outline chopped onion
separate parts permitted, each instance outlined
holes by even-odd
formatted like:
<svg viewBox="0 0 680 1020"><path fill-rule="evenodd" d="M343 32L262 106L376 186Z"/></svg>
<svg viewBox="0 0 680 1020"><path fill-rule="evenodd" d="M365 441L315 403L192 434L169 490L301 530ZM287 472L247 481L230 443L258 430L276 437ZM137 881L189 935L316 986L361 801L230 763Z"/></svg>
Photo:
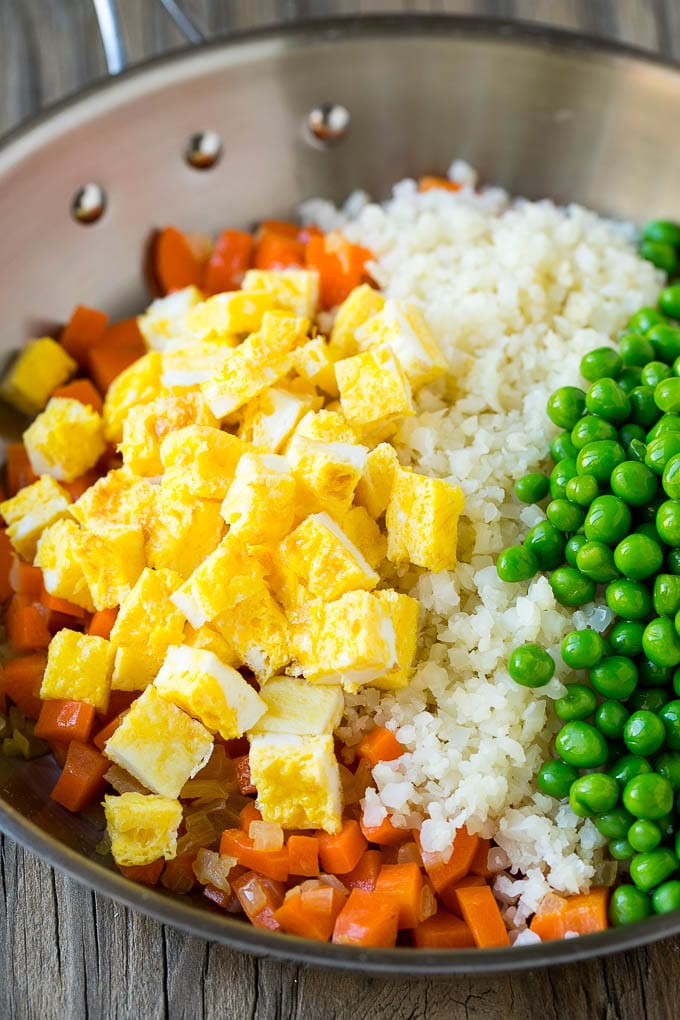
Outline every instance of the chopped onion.
<svg viewBox="0 0 680 1020"><path fill-rule="evenodd" d="M306 907L325 912L330 914L333 906L334 898L334 893L333 889L329 884L322 882L317 882L316 888L309 888L301 893L302 902Z"/></svg>
<svg viewBox="0 0 680 1020"><path fill-rule="evenodd" d="M397 853L397 863L402 864L412 862L422 866L422 858L418 847L415 842L408 842L399 846Z"/></svg>
<svg viewBox="0 0 680 1020"><path fill-rule="evenodd" d="M268 904L268 899L258 875L253 874L251 878L246 882L241 883L235 890L238 898L249 917L255 916L261 912Z"/></svg>
<svg viewBox="0 0 680 1020"><path fill-rule="evenodd" d="M564 898L552 893L548 893L541 901L536 912L539 916L546 913L558 912L565 908L566 902Z"/></svg>
<svg viewBox="0 0 680 1020"><path fill-rule="evenodd" d="M422 887L419 920L423 921L435 914L437 910L437 904L435 896L429 884L425 883Z"/></svg>
<svg viewBox="0 0 680 1020"><path fill-rule="evenodd" d="M195 778L187 781L182 788L180 795L180 799L191 799L208 798L214 800L222 798L222 803L230 791L222 780L213 779Z"/></svg>
<svg viewBox="0 0 680 1020"><path fill-rule="evenodd" d="M619 867L617 861L603 861L594 867L595 871L593 878L593 885L612 886L615 882L618 876Z"/></svg>
<svg viewBox="0 0 680 1020"><path fill-rule="evenodd" d="M194 880L183 867L174 867L168 868L167 865L161 876L161 884L171 892L182 894L187 894L194 888Z"/></svg>
<svg viewBox="0 0 680 1020"><path fill-rule="evenodd" d="M236 772L233 760L229 758L223 745L215 744L210 758L206 764L193 779L198 780L215 780L220 782L223 789L227 785L234 789L236 788Z"/></svg>
<svg viewBox="0 0 680 1020"><path fill-rule="evenodd" d="M283 830L279 824L264 821L252 820L249 826L249 835L253 842L254 849L260 851L272 851L281 850L284 840Z"/></svg>
<svg viewBox="0 0 680 1020"><path fill-rule="evenodd" d="M215 831L207 814L202 812L185 816L187 834L190 835L198 847L209 847L215 842L219 834Z"/></svg>
<svg viewBox="0 0 680 1020"><path fill-rule="evenodd" d="M104 779L120 794L130 792L145 794L149 792L139 781L118 765L111 765L105 774Z"/></svg>
<svg viewBox="0 0 680 1020"><path fill-rule="evenodd" d="M236 863L235 858L204 849L199 850L193 865L193 870L197 880L204 885L212 885L227 893L231 891L229 880L229 873Z"/></svg>
<svg viewBox="0 0 680 1020"><path fill-rule="evenodd" d="M487 857L487 864L488 870L494 874L505 870L511 863L509 857L501 847L494 846L489 849Z"/></svg>
<svg viewBox="0 0 680 1020"><path fill-rule="evenodd" d="M328 885L332 886L341 892L348 895L349 894L349 890L341 881L337 876L331 874L321 873L318 880Z"/></svg>

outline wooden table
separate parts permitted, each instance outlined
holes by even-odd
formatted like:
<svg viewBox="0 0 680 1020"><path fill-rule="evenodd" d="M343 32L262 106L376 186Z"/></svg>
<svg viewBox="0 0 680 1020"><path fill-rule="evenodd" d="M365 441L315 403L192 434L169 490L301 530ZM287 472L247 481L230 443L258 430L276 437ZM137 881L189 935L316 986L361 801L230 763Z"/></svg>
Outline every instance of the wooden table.
<svg viewBox="0 0 680 1020"><path fill-rule="evenodd" d="M630 1018L664 1018L679 1015L675 981L680 982L680 938L616 957L571 967L505 977L454 978L449 980L372 979L245 956L154 922L74 883L0 836L0 1020L104 1018L196 1020L203 1017L244 1018L357 1018L448 1018L540 1018ZM338 0L184 0L184 7L209 34L327 14L415 10L471 13L538 21L632 43L680 60L680 4L675 0L413 0ZM75 90L106 72L90 0L0 0L0 134L59 96ZM119 0L131 60L181 45L182 39L153 0Z"/></svg>

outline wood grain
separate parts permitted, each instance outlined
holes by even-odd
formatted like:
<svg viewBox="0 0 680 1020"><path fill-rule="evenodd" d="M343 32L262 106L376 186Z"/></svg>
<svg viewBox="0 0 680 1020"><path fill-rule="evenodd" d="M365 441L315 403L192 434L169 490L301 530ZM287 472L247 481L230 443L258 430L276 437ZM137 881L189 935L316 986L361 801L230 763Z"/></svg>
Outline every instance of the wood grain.
<svg viewBox="0 0 680 1020"><path fill-rule="evenodd" d="M675 987L680 979L680 939L578 966L505 977L428 980L373 979L249 957L161 925L76 884L0 836L0 1020L99 1020L166 1020L316 1018L465 1020L606 1018L610 1020L662 1020L678 1015ZM470 13L535 21L632 43L680 60L680 5L674 0L398 0L234 0L183 0L185 8L208 36L335 13L348 14L412 10ZM91 0L0 0L0 135L51 102L106 74ZM132 61L181 45L182 38L152 0L119 0L128 52Z"/></svg>

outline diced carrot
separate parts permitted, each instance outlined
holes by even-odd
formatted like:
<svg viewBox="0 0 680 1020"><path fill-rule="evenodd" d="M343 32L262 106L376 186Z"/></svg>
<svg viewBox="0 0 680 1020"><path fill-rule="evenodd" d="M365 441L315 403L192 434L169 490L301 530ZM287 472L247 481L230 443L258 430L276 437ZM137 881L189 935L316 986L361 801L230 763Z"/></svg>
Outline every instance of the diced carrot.
<svg viewBox="0 0 680 1020"><path fill-rule="evenodd" d="M222 741L224 746L226 755L234 761L235 767L238 758L247 755L249 750L249 742L246 736L235 738L226 741Z"/></svg>
<svg viewBox="0 0 680 1020"><path fill-rule="evenodd" d="M34 596L40 596L43 590L43 577L41 569L25 562L15 555L14 555L9 575L10 586L14 592Z"/></svg>
<svg viewBox="0 0 680 1020"><path fill-rule="evenodd" d="M77 378L53 391L52 396L76 400L91 408L101 415L103 408L103 403L101 395L90 380L85 378Z"/></svg>
<svg viewBox="0 0 680 1020"><path fill-rule="evenodd" d="M106 725L97 732L92 739L93 744L103 753L106 741L111 737L122 721L124 713L121 713L106 723Z"/></svg>
<svg viewBox="0 0 680 1020"><path fill-rule="evenodd" d="M475 946L475 941L469 928L464 921L445 910L439 909L434 915L419 923L413 931L413 943L420 948L441 949L458 948L471 948Z"/></svg>
<svg viewBox="0 0 680 1020"><path fill-rule="evenodd" d="M10 581L10 573L14 559L13 550L5 529L0 529L0 603L4 603L10 596L13 590Z"/></svg>
<svg viewBox="0 0 680 1020"><path fill-rule="evenodd" d="M293 222L273 219L268 219L260 222L256 232L256 239L260 239L264 234L269 233L275 234L290 239L299 240L300 227Z"/></svg>
<svg viewBox="0 0 680 1020"><path fill-rule="evenodd" d="M567 932L572 931L581 935L597 932L607 929L608 900L609 890L605 887L593 887L589 893L570 896L563 899L563 904L556 909L535 915L529 927L544 941L564 938Z"/></svg>
<svg viewBox="0 0 680 1020"><path fill-rule="evenodd" d="M455 192L461 190L462 186L460 183L452 181L444 177L428 175L423 175L418 180L418 191L425 192L434 189L440 189Z"/></svg>
<svg viewBox="0 0 680 1020"><path fill-rule="evenodd" d="M468 925L477 946L481 948L499 947L509 945L509 937L501 916L499 907L491 889L488 885L478 886L470 886L457 889L457 895L464 921Z"/></svg>
<svg viewBox="0 0 680 1020"><path fill-rule="evenodd" d="M321 866L324 872L336 875L342 875L352 871L367 848L367 842L356 820L350 818L343 821L341 829L337 834L331 834L319 831L319 855Z"/></svg>
<svg viewBox="0 0 680 1020"><path fill-rule="evenodd" d="M138 350L141 354L145 353L145 342L138 325L137 317L134 316L112 323L106 329L101 341L102 346L120 349Z"/></svg>
<svg viewBox="0 0 680 1020"><path fill-rule="evenodd" d="M52 753L58 766L63 769L66 762L67 754L68 754L69 742L59 741L52 740L48 742Z"/></svg>
<svg viewBox="0 0 680 1020"><path fill-rule="evenodd" d="M361 830L368 841L380 845L397 846L404 842L411 837L411 833L409 829L399 828L395 827L387 815L382 822L375 826L366 826L362 817L360 821Z"/></svg>
<svg viewBox="0 0 680 1020"><path fill-rule="evenodd" d="M404 746L399 742L392 731L382 726L376 726L361 739L356 749L358 757L365 759L372 767L381 761L391 761L401 756L405 750Z"/></svg>
<svg viewBox="0 0 680 1020"><path fill-rule="evenodd" d="M240 230L227 229L220 234L205 268L203 288L209 295L238 289L247 270L251 264L254 240L251 234Z"/></svg>
<svg viewBox="0 0 680 1020"><path fill-rule="evenodd" d="M48 647L52 636L47 625L46 614L42 607L35 605L32 600L32 596L21 594L15 594L10 601L5 618L5 625L8 641L13 651L17 653L34 652Z"/></svg>
<svg viewBox="0 0 680 1020"><path fill-rule="evenodd" d="M35 735L48 741L65 741L76 740L87 743L90 739L95 717L95 708L83 701L55 699L44 701L41 712L35 727Z"/></svg>
<svg viewBox="0 0 680 1020"><path fill-rule="evenodd" d="M312 878L319 876L319 839L315 836L298 835L294 834L289 836L287 843L289 854L289 870L292 875Z"/></svg>
<svg viewBox="0 0 680 1020"><path fill-rule="evenodd" d="M254 801L250 801L244 805L239 814L240 827L245 833L249 833L249 828L252 821L262 821L262 816Z"/></svg>
<svg viewBox="0 0 680 1020"><path fill-rule="evenodd" d="M230 891L228 892L211 884L207 884L203 889L203 896L216 906L224 910L229 911L235 895Z"/></svg>
<svg viewBox="0 0 680 1020"><path fill-rule="evenodd" d="M354 868L343 876L342 883L349 888L360 888L371 891L375 888L379 873L383 865L383 855L381 851L368 849L364 852Z"/></svg>
<svg viewBox="0 0 680 1020"><path fill-rule="evenodd" d="M157 885L163 871L165 862L162 857L148 864L127 866L119 865L119 869L123 875L127 878L140 883L152 886Z"/></svg>
<svg viewBox="0 0 680 1020"><path fill-rule="evenodd" d="M89 354L89 369L95 382L102 393L106 392L113 381L123 371L142 356L145 351L129 347L116 348L105 344L101 344L91 350Z"/></svg>
<svg viewBox="0 0 680 1020"><path fill-rule="evenodd" d="M4 692L0 690L0 714L6 715L8 709L7 700L6 696Z"/></svg>
<svg viewBox="0 0 680 1020"><path fill-rule="evenodd" d="M220 845L220 853L233 857L241 864L271 879L282 882L287 880L289 872L288 848L284 845L280 850L255 850L252 838L241 829L226 829L222 835Z"/></svg>
<svg viewBox="0 0 680 1020"><path fill-rule="evenodd" d="M18 707L28 718L37 719L40 713L43 703L39 695L47 659L45 653L37 653L8 661L3 668L0 688Z"/></svg>
<svg viewBox="0 0 680 1020"><path fill-rule="evenodd" d="M38 476L33 471L25 447L22 443L10 443L6 449L6 475L8 496L12 497L22 488L38 480Z"/></svg>
<svg viewBox="0 0 680 1020"><path fill-rule="evenodd" d="M240 793L245 796L249 796L257 793L256 787L252 783L249 764L249 757L247 754L234 759L234 763L236 774L236 778Z"/></svg>
<svg viewBox="0 0 680 1020"><path fill-rule="evenodd" d="M196 253L187 237L175 227L169 226L157 232L153 247L153 262L155 278L160 290L164 294L193 285L197 287L201 286L203 275L203 263Z"/></svg>
<svg viewBox="0 0 680 1020"><path fill-rule="evenodd" d="M470 873L481 876L488 879L492 874L488 866L488 855L491 844L491 840L480 837L477 849L470 864Z"/></svg>
<svg viewBox="0 0 680 1020"><path fill-rule="evenodd" d="M453 851L448 861L444 863L439 855L430 854L422 851L419 833L415 829L413 833L414 838L421 852L425 869L437 893L449 885L464 877L470 871L470 865L478 846L479 840L478 835L470 835L464 826L456 832Z"/></svg>
<svg viewBox="0 0 680 1020"><path fill-rule="evenodd" d="M84 620L86 613L84 609L66 599L52 595L43 589L40 596L41 604L47 609L81 621Z"/></svg>
<svg viewBox="0 0 680 1020"><path fill-rule="evenodd" d="M230 881L232 889L249 919L254 926L278 931L281 927L274 914L283 902L285 890L283 883L251 870Z"/></svg>
<svg viewBox="0 0 680 1020"><path fill-rule="evenodd" d="M180 854L173 859L166 862L161 878L161 884L172 892L185 894L190 892L196 885L196 878L193 870L194 854Z"/></svg>
<svg viewBox="0 0 680 1020"><path fill-rule="evenodd" d="M457 894L458 889L473 886L479 887L487 884L484 878L479 875L469 874L458 880L449 884L439 891L438 895L445 907L460 918L462 915L460 905Z"/></svg>
<svg viewBox="0 0 680 1020"><path fill-rule="evenodd" d="M60 482L62 486L69 494L73 503L101 477L100 473L96 468L92 468L74 480L69 482L64 481Z"/></svg>
<svg viewBox="0 0 680 1020"><path fill-rule="evenodd" d="M332 232L325 235L311 236L305 248L305 260L308 267L319 271L320 283L320 298L323 308L330 308L341 303L353 289L361 284L366 276L365 264L372 256L368 250L351 243L338 232Z"/></svg>
<svg viewBox="0 0 680 1020"><path fill-rule="evenodd" d="M375 888L376 892L387 896L391 896L398 908L398 928L414 928L420 921L423 880L422 873L418 865L414 861L402 864L384 864L380 872Z"/></svg>
<svg viewBox="0 0 680 1020"><path fill-rule="evenodd" d="M69 745L66 762L60 777L50 795L52 799L69 810L77 812L101 794L105 785L103 778L111 763L96 749L88 744L73 739Z"/></svg>
<svg viewBox="0 0 680 1020"><path fill-rule="evenodd" d="M288 237L268 230L263 232L256 242L253 257L254 268L280 270L288 268L305 267L305 244L295 238Z"/></svg>
<svg viewBox="0 0 680 1020"><path fill-rule="evenodd" d="M127 710L130 706L139 696L140 691L111 691L107 707L105 712L98 713L103 723L105 723L111 720Z"/></svg>
<svg viewBox="0 0 680 1020"><path fill-rule="evenodd" d="M288 933L325 942L329 940L333 932L337 917L347 901L347 896L341 890L320 881L315 888L299 888L289 893L283 903L275 912L274 917L284 931Z"/></svg>
<svg viewBox="0 0 680 1020"><path fill-rule="evenodd" d="M336 920L332 939L334 943L386 948L393 947L396 943L398 928L398 908L391 896L385 896L375 891L369 891L359 888L354 888Z"/></svg>
<svg viewBox="0 0 680 1020"><path fill-rule="evenodd" d="M88 350L101 341L108 322L108 315L98 310L79 304L74 310L69 321L63 329L60 338L61 345L67 352L72 357L81 365L85 365Z"/></svg>
<svg viewBox="0 0 680 1020"><path fill-rule="evenodd" d="M118 612L118 608L112 608L108 609L95 611L89 623L87 630L88 635L97 636L108 639L116 619Z"/></svg>

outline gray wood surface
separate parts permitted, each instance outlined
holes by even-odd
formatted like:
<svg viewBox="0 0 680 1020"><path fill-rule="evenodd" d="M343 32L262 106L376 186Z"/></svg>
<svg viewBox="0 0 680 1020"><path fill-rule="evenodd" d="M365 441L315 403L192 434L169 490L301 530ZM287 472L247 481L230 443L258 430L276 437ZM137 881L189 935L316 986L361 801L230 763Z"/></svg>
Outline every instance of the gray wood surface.
<svg viewBox="0 0 680 1020"><path fill-rule="evenodd" d="M83 888L0 836L0 1020L47 1020L179 1018L258 1018L356 1018L406 1018L490 1020L494 1018L556 1020L666 1018L678 1015L677 988L680 981L680 938L619 956L571 967L514 976L425 980L372 979L252 958L163 926ZM471 13L536 21L627 42L680 60L680 3L676 0L363 0L184 0L184 7L208 35L325 14L416 10ZM52 101L102 76L106 69L90 0L0 0L0 135ZM154 0L119 0L127 45L133 61L183 44Z"/></svg>

